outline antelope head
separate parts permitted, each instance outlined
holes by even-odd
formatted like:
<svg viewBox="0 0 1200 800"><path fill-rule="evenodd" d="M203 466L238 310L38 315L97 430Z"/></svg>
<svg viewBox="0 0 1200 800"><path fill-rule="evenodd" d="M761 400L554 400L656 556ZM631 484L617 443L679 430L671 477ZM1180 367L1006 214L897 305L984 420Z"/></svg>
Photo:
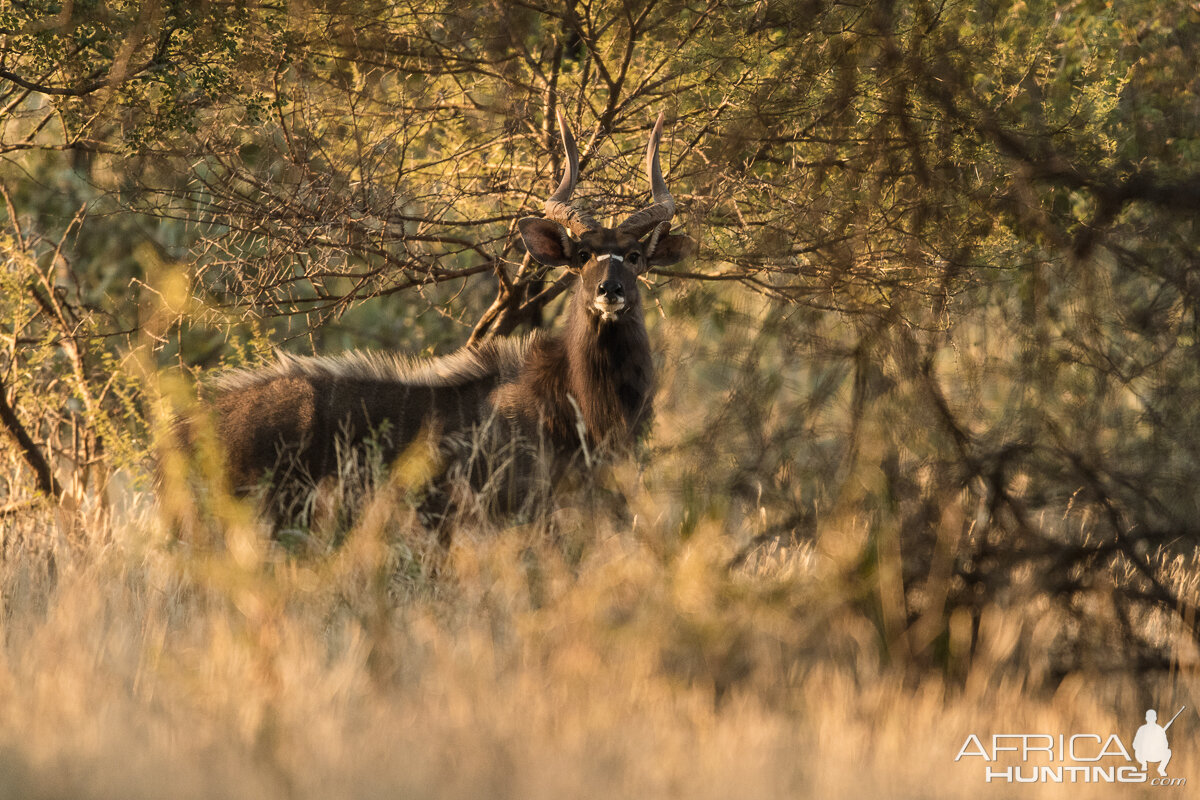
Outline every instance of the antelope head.
<svg viewBox="0 0 1200 800"><path fill-rule="evenodd" d="M664 118L660 112L647 146L646 165L653 201L650 205L632 214L614 228L605 228L570 201L579 177L579 155L574 138L560 111L557 117L567 162L567 169L556 191L545 201L544 218L528 217L519 220L518 225L529 254L546 266L564 266L579 274L580 285L575 301L602 324L615 322L640 306L637 277L652 267L676 263L695 249L695 242L688 236L669 233L675 205L661 173L658 152Z"/></svg>

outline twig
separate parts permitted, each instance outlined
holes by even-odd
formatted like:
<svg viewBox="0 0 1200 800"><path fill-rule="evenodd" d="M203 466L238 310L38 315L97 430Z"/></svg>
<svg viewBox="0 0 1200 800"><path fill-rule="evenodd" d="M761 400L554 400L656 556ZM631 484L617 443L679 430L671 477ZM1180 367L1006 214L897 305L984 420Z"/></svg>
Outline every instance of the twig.
<svg viewBox="0 0 1200 800"><path fill-rule="evenodd" d="M0 377L0 424L14 441L26 462L34 473L38 488L43 493L57 500L62 496L62 489L44 455L27 431L17 415L9 399L7 390Z"/></svg>

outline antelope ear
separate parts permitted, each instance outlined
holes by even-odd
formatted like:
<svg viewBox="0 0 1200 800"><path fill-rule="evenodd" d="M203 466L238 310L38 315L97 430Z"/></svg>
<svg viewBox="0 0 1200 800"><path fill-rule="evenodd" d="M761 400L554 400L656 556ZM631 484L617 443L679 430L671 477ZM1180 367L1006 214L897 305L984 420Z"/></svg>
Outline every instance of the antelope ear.
<svg viewBox="0 0 1200 800"><path fill-rule="evenodd" d="M527 250L537 261L547 266L562 266L570 263L574 254L573 244L564 227L554 221L536 217L526 217L518 220L518 227Z"/></svg>
<svg viewBox="0 0 1200 800"><path fill-rule="evenodd" d="M671 234L660 238L651 257L647 260L650 267L670 265L678 262L694 253L697 249L697 242L689 236L681 234Z"/></svg>

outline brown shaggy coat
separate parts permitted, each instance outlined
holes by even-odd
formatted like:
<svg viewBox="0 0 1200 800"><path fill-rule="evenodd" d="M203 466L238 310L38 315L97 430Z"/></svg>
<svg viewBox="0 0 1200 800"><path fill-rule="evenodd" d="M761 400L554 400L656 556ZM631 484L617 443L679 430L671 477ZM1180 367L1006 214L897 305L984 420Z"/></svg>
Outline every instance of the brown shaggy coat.
<svg viewBox="0 0 1200 800"><path fill-rule="evenodd" d="M553 460L538 474L560 476L581 465L624 450L645 432L651 414L654 368L640 307L631 309L614 322L602 322L588 311L579 291L563 333L489 342L426 362L360 352L332 358L282 356L271 368L233 372L215 382L216 432L226 451L228 473L235 489L246 493L269 476L268 508L277 519L287 516L317 483L341 469L348 455L359 453L370 439L386 463L392 462L420 436L433 436L439 449L440 475L457 468L477 489L488 483L506 495L520 494L530 479L532 453ZM479 457L481 447L507 452L506 458ZM519 506L524 498L507 496L499 506L509 509ZM498 477L497 463L509 471Z"/></svg>

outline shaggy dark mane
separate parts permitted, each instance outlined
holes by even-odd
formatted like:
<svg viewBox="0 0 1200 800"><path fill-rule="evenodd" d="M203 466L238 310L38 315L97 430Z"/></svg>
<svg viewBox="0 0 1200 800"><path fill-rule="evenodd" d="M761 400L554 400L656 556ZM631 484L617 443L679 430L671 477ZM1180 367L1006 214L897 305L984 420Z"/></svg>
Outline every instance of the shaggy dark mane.
<svg viewBox="0 0 1200 800"><path fill-rule="evenodd" d="M491 340L438 357L421 359L398 354L367 351L353 351L334 356L298 356L278 351L275 363L261 367L237 369L220 375L212 383L212 388L219 393L237 392L281 378L343 379L394 382L412 386L445 387L456 386L491 376L507 381L515 379L532 344L539 336L534 334L518 339Z"/></svg>

